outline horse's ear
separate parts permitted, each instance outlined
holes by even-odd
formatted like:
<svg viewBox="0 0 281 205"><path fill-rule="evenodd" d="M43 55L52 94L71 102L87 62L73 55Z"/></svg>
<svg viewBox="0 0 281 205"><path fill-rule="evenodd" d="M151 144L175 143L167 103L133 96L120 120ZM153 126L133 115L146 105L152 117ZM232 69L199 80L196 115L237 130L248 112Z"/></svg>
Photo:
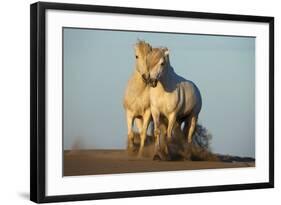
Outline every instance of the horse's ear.
<svg viewBox="0 0 281 205"><path fill-rule="evenodd" d="M164 49L164 54L166 58L169 54L169 52L168 48L164 48L163 51Z"/></svg>
<svg viewBox="0 0 281 205"><path fill-rule="evenodd" d="M137 51L138 47L138 45L136 44L133 45L134 51Z"/></svg>

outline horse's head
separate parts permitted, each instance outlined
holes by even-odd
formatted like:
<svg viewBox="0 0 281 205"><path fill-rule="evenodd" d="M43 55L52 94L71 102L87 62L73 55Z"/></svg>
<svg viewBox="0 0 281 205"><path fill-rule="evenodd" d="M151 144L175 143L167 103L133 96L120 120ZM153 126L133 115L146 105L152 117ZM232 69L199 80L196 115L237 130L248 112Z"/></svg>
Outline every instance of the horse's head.
<svg viewBox="0 0 281 205"><path fill-rule="evenodd" d="M149 73L147 65L147 58L148 54L152 51L152 47L147 43L144 41L138 41L135 45L135 52L136 64L136 68L138 72L141 76L143 80L145 83L149 83L150 79L149 77Z"/></svg>
<svg viewBox="0 0 281 205"><path fill-rule="evenodd" d="M150 80L150 86L155 87L157 86L157 83L159 79L163 73L167 66L168 62L168 58L169 52L167 48L153 48L151 52L149 54L147 60L147 64L149 72Z"/></svg>

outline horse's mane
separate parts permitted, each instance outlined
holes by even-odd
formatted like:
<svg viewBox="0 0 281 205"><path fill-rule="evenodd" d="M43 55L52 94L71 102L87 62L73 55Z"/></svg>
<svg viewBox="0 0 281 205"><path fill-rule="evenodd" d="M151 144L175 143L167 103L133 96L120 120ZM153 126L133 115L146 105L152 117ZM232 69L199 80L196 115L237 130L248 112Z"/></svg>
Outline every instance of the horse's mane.
<svg viewBox="0 0 281 205"><path fill-rule="evenodd" d="M139 41L135 44L135 46L139 51L141 53L144 55L145 55L153 50L152 49L152 48L150 44L145 42L146 41L141 40L137 40Z"/></svg>

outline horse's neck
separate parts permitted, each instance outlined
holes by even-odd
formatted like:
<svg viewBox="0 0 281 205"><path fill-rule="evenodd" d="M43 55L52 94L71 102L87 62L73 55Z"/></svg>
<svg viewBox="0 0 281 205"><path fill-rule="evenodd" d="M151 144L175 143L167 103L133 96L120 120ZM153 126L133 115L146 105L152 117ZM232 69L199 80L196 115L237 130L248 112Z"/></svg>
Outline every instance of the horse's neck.
<svg viewBox="0 0 281 205"><path fill-rule="evenodd" d="M144 90L147 86L145 82L143 80L139 72L135 70L132 77L132 81L130 82L132 82L130 86L132 86L133 90L136 92L140 92Z"/></svg>
<svg viewBox="0 0 281 205"><path fill-rule="evenodd" d="M166 82L170 82L174 80L173 79L176 74L174 71L173 67L169 64L171 63L168 63L166 66L166 67L163 74L160 79L160 80L164 85Z"/></svg>
<svg viewBox="0 0 281 205"><path fill-rule="evenodd" d="M166 74L166 78L169 78L167 79L171 78L176 74L173 67L170 65L170 63L167 64Z"/></svg>
<svg viewBox="0 0 281 205"><path fill-rule="evenodd" d="M136 71L135 71L131 77L127 85L126 90L125 96L124 98L124 102L123 102L126 109L134 110L135 111L142 108L139 107L145 107L149 106L149 98L148 86L144 83L140 74Z"/></svg>

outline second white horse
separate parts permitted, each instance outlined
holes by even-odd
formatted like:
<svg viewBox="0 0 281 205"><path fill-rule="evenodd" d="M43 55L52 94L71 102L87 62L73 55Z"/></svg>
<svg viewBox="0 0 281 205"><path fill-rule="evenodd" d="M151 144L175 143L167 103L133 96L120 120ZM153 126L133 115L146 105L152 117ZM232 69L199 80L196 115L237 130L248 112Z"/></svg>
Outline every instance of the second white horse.
<svg viewBox="0 0 281 205"><path fill-rule="evenodd" d="M167 133L168 143L171 141L173 129L177 122L179 126L184 122L183 132L186 137L186 141L190 144L195 130L199 113L201 109L202 103L200 91L194 83L176 74L169 60L169 52L167 48L154 48L148 55L147 63L150 76L150 103L154 126L154 134L156 138L156 142L160 142L160 123L161 116L164 116L168 122ZM156 149L160 147L156 144Z"/></svg>

